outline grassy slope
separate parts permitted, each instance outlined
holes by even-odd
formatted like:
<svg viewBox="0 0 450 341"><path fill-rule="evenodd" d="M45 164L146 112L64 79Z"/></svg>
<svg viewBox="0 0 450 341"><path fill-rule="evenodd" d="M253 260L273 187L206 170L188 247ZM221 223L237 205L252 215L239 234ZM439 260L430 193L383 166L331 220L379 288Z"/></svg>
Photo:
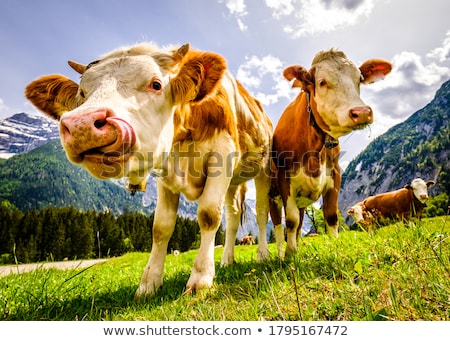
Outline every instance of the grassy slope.
<svg viewBox="0 0 450 341"><path fill-rule="evenodd" d="M188 279L196 251L187 252L180 255L167 257L164 287L152 298L140 303L134 302L134 295L149 254L135 253L112 259L106 263L83 270L60 271L43 269L36 272L10 276L0 279L0 319L13 320L281 320L450 320L450 256L449 221L442 217L422 221L416 225L406 226L399 224L380 229L372 236L362 232L342 232L337 240L324 236L302 239L297 255L289 261L281 262L276 259L260 264L256 262L256 246L236 247L237 264L223 269L218 267L222 250L216 249L217 272L214 287L189 296L183 295L184 286ZM275 245L270 245L271 252L275 254Z"/></svg>

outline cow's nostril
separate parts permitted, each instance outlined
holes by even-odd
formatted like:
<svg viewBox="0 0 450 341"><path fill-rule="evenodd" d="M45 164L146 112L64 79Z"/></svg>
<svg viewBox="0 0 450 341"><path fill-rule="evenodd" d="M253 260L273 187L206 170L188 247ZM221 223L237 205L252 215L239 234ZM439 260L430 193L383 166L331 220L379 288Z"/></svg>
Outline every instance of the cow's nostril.
<svg viewBox="0 0 450 341"><path fill-rule="evenodd" d="M94 126L98 129L100 129L107 124L107 121L105 120L97 120L94 122Z"/></svg>

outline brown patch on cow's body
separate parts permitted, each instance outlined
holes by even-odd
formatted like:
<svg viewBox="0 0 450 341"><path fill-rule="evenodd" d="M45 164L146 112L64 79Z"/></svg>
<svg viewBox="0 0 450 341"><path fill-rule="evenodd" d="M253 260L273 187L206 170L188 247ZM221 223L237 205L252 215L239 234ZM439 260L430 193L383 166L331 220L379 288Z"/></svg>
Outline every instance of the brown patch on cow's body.
<svg viewBox="0 0 450 341"><path fill-rule="evenodd" d="M413 191L403 188L392 192L380 194L368 198L363 201L364 207L379 218L396 219L406 220L413 216L416 217L421 217L425 205L415 198Z"/></svg>

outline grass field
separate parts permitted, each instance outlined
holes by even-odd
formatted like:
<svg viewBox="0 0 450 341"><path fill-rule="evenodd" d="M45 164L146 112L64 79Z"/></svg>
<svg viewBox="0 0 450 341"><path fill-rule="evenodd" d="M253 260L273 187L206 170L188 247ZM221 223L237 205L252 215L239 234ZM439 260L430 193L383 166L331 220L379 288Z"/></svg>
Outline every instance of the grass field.
<svg viewBox="0 0 450 341"><path fill-rule="evenodd" d="M400 223L377 230L374 235L353 231L342 232L338 239L322 236L301 239L298 252L291 260L281 262L274 256L272 260L260 264L256 262L256 246L236 246L236 264L225 268L219 268L221 249L216 249L216 277L214 287L189 295L183 294L197 250L175 255L167 255L163 288L153 297L138 303L134 301L134 295L149 254L131 253L88 268L66 271L47 269L0 278L0 319L5 320L177 320L268 320L446 320L450 320L450 219L439 217L406 226ZM275 255L275 245L270 244L271 253Z"/></svg>

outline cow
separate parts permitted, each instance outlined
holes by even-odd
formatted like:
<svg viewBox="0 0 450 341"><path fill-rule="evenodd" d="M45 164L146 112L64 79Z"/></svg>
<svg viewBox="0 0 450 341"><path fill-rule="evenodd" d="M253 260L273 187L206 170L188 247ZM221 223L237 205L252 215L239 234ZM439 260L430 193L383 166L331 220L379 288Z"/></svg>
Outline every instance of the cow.
<svg viewBox="0 0 450 341"><path fill-rule="evenodd" d="M164 264L169 240L174 230L180 194L189 200L198 202L197 214L201 235L201 244L186 286L186 293L212 286L215 275L214 256L214 238L220 224L224 205L226 210L226 243L221 263L227 265L234 262L234 246L242 209L242 200L245 182L254 178L256 191L256 211L260 237L257 259L261 261L269 257L266 234L269 207L268 194L270 187L270 157L272 124L259 101L252 97L230 72L223 57L215 53L193 49L187 44L177 47L160 47L153 43L142 43L117 49L86 65L69 60L69 65L81 75L79 84L62 75L45 75L27 85L24 95L39 109L49 116L59 121L60 139L70 161L85 168L95 177L102 179L124 178L130 192L145 191L148 175L155 174L157 186L157 201L153 228L151 253L136 294L137 299L152 295L162 286Z"/></svg>
<svg viewBox="0 0 450 341"><path fill-rule="evenodd" d="M274 131L272 153L272 177L270 195L270 213L273 223L279 258L292 255L297 247L297 241L303 220L305 208L323 196L323 211L328 233L337 238L338 232L338 193L340 188L341 178L338 160L340 149L338 138L358 129L362 129L374 121L371 107L365 104L360 97L360 84L372 83L385 77L392 70L392 65L388 61L377 59L366 61L358 69L341 50L332 49L318 52L312 62L311 68L307 71L303 66L295 65L286 68L282 74L289 81L293 81L292 87L301 87L301 92L285 109ZM287 243L284 253L284 233L282 225L282 211L284 207Z"/></svg>
<svg viewBox="0 0 450 341"><path fill-rule="evenodd" d="M386 224L393 220L407 221L411 218L421 218L428 196L428 188L435 184L434 180L425 181L419 178L416 178L402 188L394 191L378 194L367 198L351 207L347 212L355 221L359 225L371 231L377 225L381 226Z"/></svg>
<svg viewBox="0 0 450 341"><path fill-rule="evenodd" d="M240 245L253 245L254 241L253 236L249 235L245 236L240 240Z"/></svg>
<svg viewBox="0 0 450 341"><path fill-rule="evenodd" d="M363 202L359 202L354 205L348 209L347 214L352 217L356 224L363 228L365 230L369 232L373 232L373 227L376 223L376 216L374 211L369 211L365 206Z"/></svg>

